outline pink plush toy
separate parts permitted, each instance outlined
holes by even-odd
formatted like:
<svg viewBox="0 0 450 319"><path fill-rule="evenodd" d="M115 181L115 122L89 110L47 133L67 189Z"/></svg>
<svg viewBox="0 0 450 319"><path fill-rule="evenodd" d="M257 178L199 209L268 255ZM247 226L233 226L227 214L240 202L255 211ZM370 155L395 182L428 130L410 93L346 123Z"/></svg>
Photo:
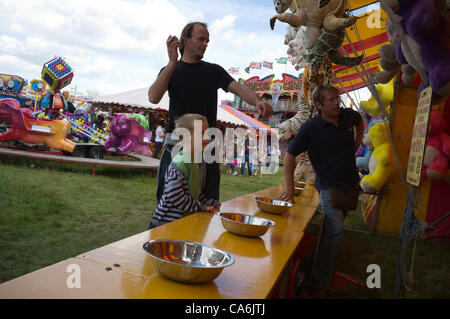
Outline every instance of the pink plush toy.
<svg viewBox="0 0 450 319"><path fill-rule="evenodd" d="M126 114L119 114L114 115L113 119L110 125L110 134L104 146L105 150L107 150L112 147L116 147L116 154L123 154L129 151L133 151L150 157L153 154L149 148L151 142L152 132L145 130L144 127L139 124L136 119L128 117Z"/></svg>
<svg viewBox="0 0 450 319"><path fill-rule="evenodd" d="M427 177L433 180L441 180L445 175L448 168L448 160L450 156L450 138L444 131L445 121L441 114L437 110L433 110L430 116L428 136L425 149L422 174L424 178Z"/></svg>

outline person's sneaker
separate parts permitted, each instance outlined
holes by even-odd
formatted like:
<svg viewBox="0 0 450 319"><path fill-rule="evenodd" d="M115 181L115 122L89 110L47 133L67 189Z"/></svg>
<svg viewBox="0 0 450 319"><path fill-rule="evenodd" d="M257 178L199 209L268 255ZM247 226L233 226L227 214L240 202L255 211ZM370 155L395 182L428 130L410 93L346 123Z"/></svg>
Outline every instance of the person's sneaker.
<svg viewBox="0 0 450 319"><path fill-rule="evenodd" d="M234 176L238 174L237 171L233 171L235 172L232 174Z"/></svg>

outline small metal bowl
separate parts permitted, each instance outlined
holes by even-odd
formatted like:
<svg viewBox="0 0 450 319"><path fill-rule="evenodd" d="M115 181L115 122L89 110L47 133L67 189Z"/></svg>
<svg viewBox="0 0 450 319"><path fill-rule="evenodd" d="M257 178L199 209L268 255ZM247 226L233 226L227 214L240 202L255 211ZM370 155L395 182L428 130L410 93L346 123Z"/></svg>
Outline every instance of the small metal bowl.
<svg viewBox="0 0 450 319"><path fill-rule="evenodd" d="M304 189L305 188L299 187L294 187L294 193L295 195L299 195Z"/></svg>
<svg viewBox="0 0 450 319"><path fill-rule="evenodd" d="M231 266L234 262L234 257L230 254L226 252L200 243L182 240L162 239L149 241L143 244L144 251L150 255L153 268L165 277L179 282L188 283L206 283L212 281L222 272L225 267Z"/></svg>
<svg viewBox="0 0 450 319"><path fill-rule="evenodd" d="M278 214L282 214L288 211L289 208L293 206L293 204L285 201L279 200L274 200L267 197L255 197L255 199L257 203L258 208L263 211L269 213Z"/></svg>
<svg viewBox="0 0 450 319"><path fill-rule="evenodd" d="M296 181L294 185L295 187L304 188L307 184L306 182L298 181Z"/></svg>
<svg viewBox="0 0 450 319"><path fill-rule="evenodd" d="M239 235L250 237L256 237L264 235L270 227L275 225L275 222L268 219L244 214L222 212L218 214L221 218L224 228L233 233Z"/></svg>

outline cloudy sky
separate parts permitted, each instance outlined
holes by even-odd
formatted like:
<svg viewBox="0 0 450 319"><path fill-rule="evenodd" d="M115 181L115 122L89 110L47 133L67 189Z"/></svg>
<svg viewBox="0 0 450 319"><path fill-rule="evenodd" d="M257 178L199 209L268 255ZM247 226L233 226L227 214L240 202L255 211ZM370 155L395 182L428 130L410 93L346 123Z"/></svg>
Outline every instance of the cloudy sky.
<svg viewBox="0 0 450 319"><path fill-rule="evenodd" d="M203 60L220 64L226 69L233 67L240 67L240 75L234 75L235 79L275 74L277 79L284 72L299 76L297 72L290 63L286 65L277 64L275 59L286 55L286 46L283 39L288 25L278 22L273 31L269 28L269 20L275 13L272 0L89 0L0 0L0 73L19 75L27 80L39 79L43 64L56 56L64 57L68 63L74 70L74 78L68 88L86 93L88 90L98 92L101 96L149 86L157 75L161 67L168 63L165 41L170 34L179 36L183 26L189 22L199 20L208 23L210 34L210 42ZM249 75L243 70L252 62L264 61L274 62L274 70L265 69L255 70Z"/></svg>

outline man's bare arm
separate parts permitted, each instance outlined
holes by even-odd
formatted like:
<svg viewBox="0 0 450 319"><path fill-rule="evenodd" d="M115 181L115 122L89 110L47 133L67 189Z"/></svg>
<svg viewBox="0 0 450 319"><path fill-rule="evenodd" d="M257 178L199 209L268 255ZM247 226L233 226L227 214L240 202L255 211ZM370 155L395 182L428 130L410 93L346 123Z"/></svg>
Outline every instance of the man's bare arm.
<svg viewBox="0 0 450 319"><path fill-rule="evenodd" d="M246 102L251 105L256 106L257 111L259 115L265 118L273 114L273 110L270 104L262 101L256 93L256 92L245 86L233 80L228 87L228 91L242 98Z"/></svg>
<svg viewBox="0 0 450 319"><path fill-rule="evenodd" d="M169 82L175 69L176 64L178 60L178 49L180 45L177 36L169 36L166 42L169 59L169 63L159 75L152 85L150 87L148 93L149 101L154 104L158 104L164 95L168 88Z"/></svg>

